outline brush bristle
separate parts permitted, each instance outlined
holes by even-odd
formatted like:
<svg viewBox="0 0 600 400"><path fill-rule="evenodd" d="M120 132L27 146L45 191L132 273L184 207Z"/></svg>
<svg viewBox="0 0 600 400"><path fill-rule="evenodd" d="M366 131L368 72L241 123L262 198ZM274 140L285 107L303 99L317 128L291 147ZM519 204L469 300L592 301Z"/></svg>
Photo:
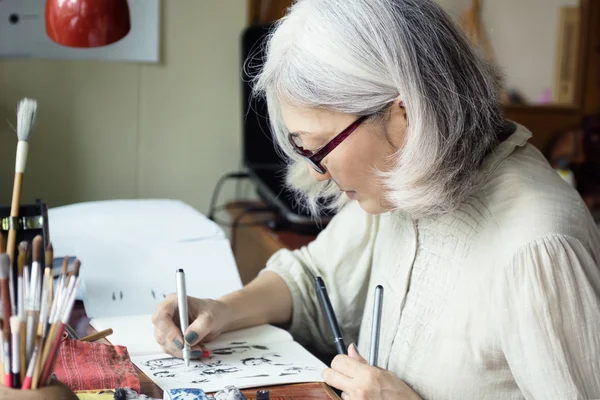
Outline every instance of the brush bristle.
<svg viewBox="0 0 600 400"><path fill-rule="evenodd" d="M45 263L46 267L52 267L53 263L53 247L51 243L50 242L46 250L45 257Z"/></svg>
<svg viewBox="0 0 600 400"><path fill-rule="evenodd" d="M73 273L76 278L79 274L81 264L80 260L76 259L74 263L74 268Z"/></svg>
<svg viewBox="0 0 600 400"><path fill-rule="evenodd" d="M35 122L36 115L37 109L37 101L29 98L24 98L19 102L17 112L17 135L19 141L27 141L31 135Z"/></svg>
<svg viewBox="0 0 600 400"><path fill-rule="evenodd" d="M17 316L11 316L9 319L11 330L12 334L19 334L21 322L20 318Z"/></svg>
<svg viewBox="0 0 600 400"><path fill-rule="evenodd" d="M0 279L6 279L9 277L10 265L10 259L8 255L9 254L3 253L1 254L0 255Z"/></svg>
<svg viewBox="0 0 600 400"><path fill-rule="evenodd" d="M37 262L41 263L42 261L43 247L43 241L42 236L38 235L33 239L32 246L32 257L35 262Z"/></svg>
<svg viewBox="0 0 600 400"><path fill-rule="evenodd" d="M68 256L65 256L63 260L62 273L64 275L66 275L68 271L68 269L69 261Z"/></svg>

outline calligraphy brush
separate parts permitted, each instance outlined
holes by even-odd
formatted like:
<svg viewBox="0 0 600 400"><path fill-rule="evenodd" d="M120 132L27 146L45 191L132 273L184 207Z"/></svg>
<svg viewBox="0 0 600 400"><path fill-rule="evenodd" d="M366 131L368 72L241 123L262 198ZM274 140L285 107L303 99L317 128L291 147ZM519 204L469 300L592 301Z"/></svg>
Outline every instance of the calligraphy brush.
<svg viewBox="0 0 600 400"><path fill-rule="evenodd" d="M20 344L20 329L21 325L20 320L18 316L15 315L10 317L10 322L12 334L12 349L18 349ZM12 386L15 388L20 388L20 384L21 380L20 375L20 358L18 352L13 351L12 362Z"/></svg>
<svg viewBox="0 0 600 400"><path fill-rule="evenodd" d="M81 264L80 260L78 259L77 258L74 262L74 266L73 271L68 274L68 279L69 281L72 276L78 277Z"/></svg>
<svg viewBox="0 0 600 400"><path fill-rule="evenodd" d="M22 241L19 245L19 252L17 262L18 266L17 273L18 278L17 283L18 292L17 293L17 307L20 326L19 333L20 331L19 349L20 365L22 366L21 371L20 381L23 382L25 375L24 367L27 361L26 354L26 330L25 307L25 293L24 288L29 282L24 281L23 274L25 266L27 262L27 252L28 244L26 241ZM16 350L12 350L16 357L17 353Z"/></svg>
<svg viewBox="0 0 600 400"><path fill-rule="evenodd" d="M52 268L53 264L53 247L51 242L50 242L47 247L45 254L45 267L48 268Z"/></svg>
<svg viewBox="0 0 600 400"><path fill-rule="evenodd" d="M39 335L36 339L35 347L28 365L24 381L23 380L22 390L30 389L32 386L33 377L34 371L38 362L42 345L42 339Z"/></svg>
<svg viewBox="0 0 600 400"><path fill-rule="evenodd" d="M55 314L56 313L57 301L60 297L63 290L67 284L67 274L69 261L69 257L65 256L63 259L62 271L60 275L60 279L57 285L56 289L56 293L54 293L55 290L53 285L50 289L50 297L51 297L49 305L50 306L50 310L48 322L46 326L43 331L42 337L45 339Z"/></svg>
<svg viewBox="0 0 600 400"><path fill-rule="evenodd" d="M53 300L52 298L54 281L52 272L54 255L52 243L50 242L47 247L45 257L45 264L46 266L44 276L44 283L42 289L42 300L40 321L38 329L38 334L44 338L47 331L50 310ZM63 270L65 269L64 262L63 263ZM46 289L46 283L48 286Z"/></svg>
<svg viewBox="0 0 600 400"><path fill-rule="evenodd" d="M32 390L37 388L44 369L50 354L52 344L56 338L57 330L59 326L58 321L61 321L62 312L70 294L77 280L78 279L71 279L68 283L67 289L62 289L57 295L54 300L49 321L50 327L44 342L42 352L38 356L38 361L33 374ZM62 330L60 334L62 336Z"/></svg>
<svg viewBox="0 0 600 400"><path fill-rule="evenodd" d="M32 256L31 281L30 285L27 318L26 358L30 359L33 349L35 337L35 333L39 322L41 287L41 274L43 246L43 238L38 234L34 239L32 245Z"/></svg>
<svg viewBox="0 0 600 400"><path fill-rule="evenodd" d="M45 338L48 330L49 325L48 322L50 315L54 299L54 277L51 273L51 275L49 279L48 296L47 303L47 309L48 315L45 322L44 326L42 328L42 335L41 333L42 338Z"/></svg>
<svg viewBox="0 0 600 400"><path fill-rule="evenodd" d="M0 282L2 302L3 320L3 341L4 363L4 386L8 387L12 387L11 367L10 358L10 346L11 334L10 327L11 307L8 289L9 283L10 257L5 252L0 255Z"/></svg>
<svg viewBox="0 0 600 400"><path fill-rule="evenodd" d="M42 295L41 308L39 322L37 329L37 335L43 338L44 336L44 329L48 326L49 312L49 306L50 298L49 300L50 288L52 284L51 268L47 267L45 270L42 291Z"/></svg>
<svg viewBox="0 0 600 400"><path fill-rule="evenodd" d="M52 273L51 268L47 267L44 273L44 285L42 291L42 302L41 311L34 348L29 363L27 370L27 375L24 382L28 380L28 385L35 384L37 388L39 376L37 380L34 375L42 369L41 358L44 344L45 332L47 333L50 297L49 298L51 284L53 286Z"/></svg>
<svg viewBox="0 0 600 400"><path fill-rule="evenodd" d="M68 285L71 277L74 273L77 277L78 276L80 265L80 261L76 259L74 263L74 269L71 273L67 274L68 266L68 257L65 257L63 261L63 267L61 279L58 286L56 295L55 296L55 300L52 304L50 313L49 324L53 322L56 317L62 296Z"/></svg>
<svg viewBox="0 0 600 400"><path fill-rule="evenodd" d="M21 196L24 176L28 153L28 141L33 130L37 109L37 103L34 99L25 98L19 102L17 110L17 136L18 140L16 153L14 182L12 196L10 215L12 221L19 216ZM11 266L15 259L16 244L17 236L17 227L10 223L7 242L7 252L10 258ZM14 311L15 306L14 293L11 302L11 306Z"/></svg>
<svg viewBox="0 0 600 400"><path fill-rule="evenodd" d="M41 381L42 386L47 386L51 373L55 365L58 351L60 347L65 326L69 321L75 300L77 291L81 280L78 276L74 276L73 279L74 283L67 294L63 309L60 311L59 319L56 323L56 333L54 338L46 343L46 346L51 348L50 349L48 356L43 365L41 377Z"/></svg>
<svg viewBox="0 0 600 400"><path fill-rule="evenodd" d="M0 361L1 359L0 366L0 377L4 377L4 368L5 370L4 361L4 341L3 324L3 320L0 316Z"/></svg>

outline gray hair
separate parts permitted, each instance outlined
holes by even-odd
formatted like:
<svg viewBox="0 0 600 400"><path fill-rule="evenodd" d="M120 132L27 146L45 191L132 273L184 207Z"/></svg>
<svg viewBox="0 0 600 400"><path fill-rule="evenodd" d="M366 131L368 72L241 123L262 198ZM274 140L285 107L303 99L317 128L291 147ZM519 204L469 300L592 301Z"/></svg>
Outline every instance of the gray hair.
<svg viewBox="0 0 600 400"><path fill-rule="evenodd" d="M254 78L254 93L266 99L271 127L277 145L288 159L287 184L298 193L298 200L315 214L326 204L337 209L343 205L345 198L333 182L317 182L311 177L305 162L294 153L287 140L287 131L281 118L280 101L293 106L315 108L350 114L381 116L387 105L399 96L404 103L408 124L405 142L395 156L392 171L376 171L385 188L386 198L394 209L405 211L417 218L450 211L464 201L473 191L475 174L483 158L498 142L497 134L507 126L500 108L500 90L502 78L498 70L470 45L467 39L442 8L432 0L297 0L278 23L268 38L264 66Z"/></svg>

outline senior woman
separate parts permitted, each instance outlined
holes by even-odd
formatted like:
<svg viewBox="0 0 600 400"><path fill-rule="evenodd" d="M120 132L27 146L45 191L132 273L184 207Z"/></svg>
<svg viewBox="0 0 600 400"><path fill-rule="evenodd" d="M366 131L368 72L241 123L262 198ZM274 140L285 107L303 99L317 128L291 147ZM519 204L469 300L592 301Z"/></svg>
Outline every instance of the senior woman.
<svg viewBox="0 0 600 400"><path fill-rule="evenodd" d="M273 255L264 271L247 286L218 300L189 298L192 326L182 334L174 323L176 303L173 296L159 306L154 317L156 339L168 353L180 356L183 339L196 348L225 331L266 323L285 326L300 340L326 352L333 349L330 331L313 289L313 276L323 277L348 344L348 355L337 355L323 378L350 399L600 399L600 234L578 193L561 180L537 149L527 143L532 134L523 126L503 119L499 101L500 75L474 50L443 10L432 0L302 0L295 2L269 38L265 63L254 84L258 94L266 96L274 139L289 158L288 181L308 207L317 212L325 200L340 211L312 244L294 251L282 250ZM380 283L385 287L379 367L369 366L361 355L368 353L373 288Z"/></svg>

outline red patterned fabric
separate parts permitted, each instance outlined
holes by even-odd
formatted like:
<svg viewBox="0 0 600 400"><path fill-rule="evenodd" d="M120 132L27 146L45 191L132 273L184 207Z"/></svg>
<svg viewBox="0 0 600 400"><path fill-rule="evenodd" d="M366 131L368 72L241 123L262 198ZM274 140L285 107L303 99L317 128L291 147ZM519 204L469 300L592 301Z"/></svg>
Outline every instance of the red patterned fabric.
<svg viewBox="0 0 600 400"><path fill-rule="evenodd" d="M58 379L75 391L81 390L112 389L128 387L140 394L140 382L134 367L129 357L126 347L90 342L82 342L77 340L66 338L61 345L55 367L54 372Z"/></svg>

